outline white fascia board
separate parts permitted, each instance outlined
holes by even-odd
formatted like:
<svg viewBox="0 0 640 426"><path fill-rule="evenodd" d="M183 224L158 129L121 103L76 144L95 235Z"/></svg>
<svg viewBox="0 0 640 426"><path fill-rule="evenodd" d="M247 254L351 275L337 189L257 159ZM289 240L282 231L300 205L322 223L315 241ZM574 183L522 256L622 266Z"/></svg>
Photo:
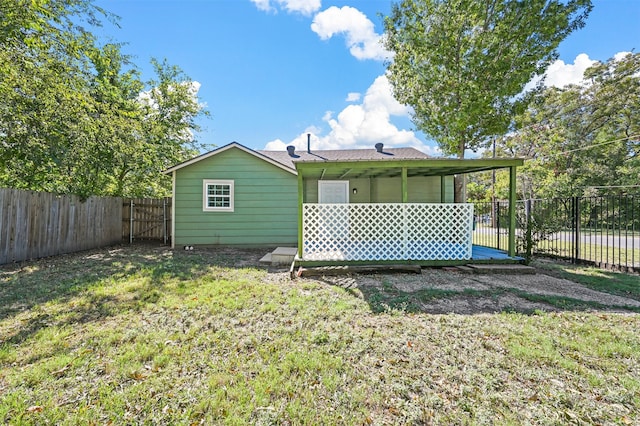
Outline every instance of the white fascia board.
<svg viewBox="0 0 640 426"><path fill-rule="evenodd" d="M229 149L236 148L256 157L297 176L297 171L285 165L267 157L259 153L236 142L233 142L222 147L216 149L209 152L193 158L170 168L164 171L163 174L168 174L185 167L219 154Z"/></svg>

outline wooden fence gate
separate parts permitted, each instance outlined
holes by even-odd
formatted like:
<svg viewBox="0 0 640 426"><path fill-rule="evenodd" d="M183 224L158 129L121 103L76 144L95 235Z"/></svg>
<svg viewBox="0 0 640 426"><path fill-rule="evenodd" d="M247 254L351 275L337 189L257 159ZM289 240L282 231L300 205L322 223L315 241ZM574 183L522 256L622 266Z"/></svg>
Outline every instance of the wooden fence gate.
<svg viewBox="0 0 640 426"><path fill-rule="evenodd" d="M142 240L160 240L165 244L169 244L171 240L171 198L153 199L127 199L123 200L122 221L122 238L130 242Z"/></svg>

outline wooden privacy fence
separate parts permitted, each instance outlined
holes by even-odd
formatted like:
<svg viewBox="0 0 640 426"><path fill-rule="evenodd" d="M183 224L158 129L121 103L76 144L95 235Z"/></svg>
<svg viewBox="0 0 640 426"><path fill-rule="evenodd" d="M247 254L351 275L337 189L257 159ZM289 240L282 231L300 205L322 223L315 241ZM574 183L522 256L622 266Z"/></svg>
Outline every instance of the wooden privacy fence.
<svg viewBox="0 0 640 426"><path fill-rule="evenodd" d="M122 205L122 239L131 243L137 240L159 240L166 244L170 241L171 235L171 198L152 199L146 198L138 198L136 199L124 199Z"/></svg>
<svg viewBox="0 0 640 426"><path fill-rule="evenodd" d="M122 233L122 199L113 197L92 197L82 202L79 197L70 195L60 196L53 194L12 189L0 188L0 264L49 256L107 246L120 242Z"/></svg>

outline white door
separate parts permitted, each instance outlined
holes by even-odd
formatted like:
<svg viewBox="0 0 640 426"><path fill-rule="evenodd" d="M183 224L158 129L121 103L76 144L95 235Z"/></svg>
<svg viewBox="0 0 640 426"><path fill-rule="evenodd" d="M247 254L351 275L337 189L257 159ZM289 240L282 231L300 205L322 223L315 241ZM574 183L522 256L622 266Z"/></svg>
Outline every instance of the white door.
<svg viewBox="0 0 640 426"><path fill-rule="evenodd" d="M341 204L349 202L349 181L318 181L318 193L319 191L318 202L321 204Z"/></svg>
<svg viewBox="0 0 640 426"><path fill-rule="evenodd" d="M319 229L323 239L333 241L346 240L349 235L349 214L348 210L349 194L349 181L318 181L318 200L319 204L344 204L344 206L325 206L320 208Z"/></svg>

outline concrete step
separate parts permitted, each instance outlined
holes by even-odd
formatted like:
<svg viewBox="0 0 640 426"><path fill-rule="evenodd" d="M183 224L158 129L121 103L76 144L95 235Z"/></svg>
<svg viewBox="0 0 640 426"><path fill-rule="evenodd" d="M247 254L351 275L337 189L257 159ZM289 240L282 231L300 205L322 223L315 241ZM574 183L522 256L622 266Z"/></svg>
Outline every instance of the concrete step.
<svg viewBox="0 0 640 426"><path fill-rule="evenodd" d="M283 264L290 265L293 261L298 251L296 247L277 247L271 254L272 260L272 264Z"/></svg>
<svg viewBox="0 0 640 426"><path fill-rule="evenodd" d="M290 265L293 261L297 253L297 248L293 247L277 247L272 253L268 253L260 259L260 263L264 263L274 265Z"/></svg>

